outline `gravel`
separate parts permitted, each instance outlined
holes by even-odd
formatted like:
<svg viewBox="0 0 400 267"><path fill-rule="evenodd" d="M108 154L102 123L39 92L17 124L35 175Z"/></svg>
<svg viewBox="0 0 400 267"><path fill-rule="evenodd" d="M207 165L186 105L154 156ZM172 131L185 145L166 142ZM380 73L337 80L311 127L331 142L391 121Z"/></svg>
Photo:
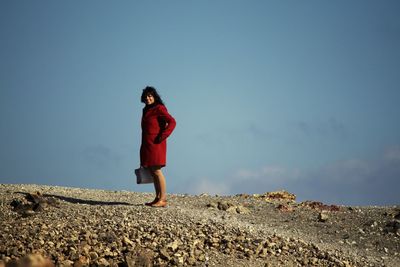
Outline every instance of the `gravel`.
<svg viewBox="0 0 400 267"><path fill-rule="evenodd" d="M206 194L196 195L169 195L168 208L154 208L143 205L153 198L153 194L124 191L112 191L37 185L0 184L0 266L78 266L400 266L400 206L384 207L352 207L328 205L318 202L297 203L293 194L271 192L261 195L211 196Z"/></svg>

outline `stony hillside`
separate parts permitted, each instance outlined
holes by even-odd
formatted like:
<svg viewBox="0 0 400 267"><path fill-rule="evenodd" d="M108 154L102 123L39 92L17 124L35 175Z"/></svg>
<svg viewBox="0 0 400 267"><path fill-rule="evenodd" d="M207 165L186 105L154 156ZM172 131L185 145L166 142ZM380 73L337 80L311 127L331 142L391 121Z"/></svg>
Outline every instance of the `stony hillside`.
<svg viewBox="0 0 400 267"><path fill-rule="evenodd" d="M260 195L215 196L204 195L169 195L168 208L152 208L142 204L152 199L152 194L123 191L110 191L35 185L15 185L1 184L0 189L0 266L280 266L400 266L400 207L350 207L330 205L311 201L299 203L295 201L295 196L286 192L272 192Z"/></svg>

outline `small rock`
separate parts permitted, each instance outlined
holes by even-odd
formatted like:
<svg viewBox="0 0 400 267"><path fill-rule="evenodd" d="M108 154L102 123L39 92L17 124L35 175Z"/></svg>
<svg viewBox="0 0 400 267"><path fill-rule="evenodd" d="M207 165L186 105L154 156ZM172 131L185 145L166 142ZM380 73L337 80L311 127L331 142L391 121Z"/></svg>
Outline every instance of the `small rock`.
<svg viewBox="0 0 400 267"><path fill-rule="evenodd" d="M171 258L169 254L166 249L161 249L159 252L161 257L164 259L168 260L168 262Z"/></svg>
<svg viewBox="0 0 400 267"><path fill-rule="evenodd" d="M225 201L221 201L223 202L218 202L217 206L219 210L222 210L226 211L230 206L231 208L232 204Z"/></svg>
<svg viewBox="0 0 400 267"><path fill-rule="evenodd" d="M97 253L93 251L89 253L89 256L92 261L94 261L99 257Z"/></svg>
<svg viewBox="0 0 400 267"><path fill-rule="evenodd" d="M400 221L400 209L391 209L391 210L384 212L384 215L395 219L399 219Z"/></svg>
<svg viewBox="0 0 400 267"><path fill-rule="evenodd" d="M194 254L196 257L200 257L203 253L201 250L197 249L195 251L194 249Z"/></svg>
<svg viewBox="0 0 400 267"><path fill-rule="evenodd" d="M125 236L124 236L123 240L122 240L125 245L127 245L134 246L134 242L130 240L130 239Z"/></svg>
<svg viewBox="0 0 400 267"><path fill-rule="evenodd" d="M384 230L387 233L395 233L400 232L400 222L396 220L394 220L389 222L388 222L385 227Z"/></svg>
<svg viewBox="0 0 400 267"><path fill-rule="evenodd" d="M231 206L226 209L225 210L226 212L233 213L237 213L237 210L235 206Z"/></svg>
<svg viewBox="0 0 400 267"><path fill-rule="evenodd" d="M100 258L96 263L97 266L108 266L111 264L104 258Z"/></svg>
<svg viewBox="0 0 400 267"><path fill-rule="evenodd" d="M370 226L372 228L376 228L374 227L378 226L378 224L375 220Z"/></svg>
<svg viewBox="0 0 400 267"><path fill-rule="evenodd" d="M80 256L78 260L74 262L74 265L72 266L77 267L89 266L89 261L90 263L89 259L84 256Z"/></svg>
<svg viewBox="0 0 400 267"><path fill-rule="evenodd" d="M321 212L320 214L319 212L318 219L320 222L325 222L327 221L329 217L327 213L323 212Z"/></svg>
<svg viewBox="0 0 400 267"><path fill-rule="evenodd" d="M240 214L246 214L250 213L250 210L245 207L244 207L240 205L236 207L236 212Z"/></svg>
<svg viewBox="0 0 400 267"><path fill-rule="evenodd" d="M318 259L314 257L310 259L309 262L313 265L317 265L318 263Z"/></svg>
<svg viewBox="0 0 400 267"><path fill-rule="evenodd" d="M208 204L207 205L208 208L213 208L217 209L218 208L218 204L213 202Z"/></svg>
<svg viewBox="0 0 400 267"><path fill-rule="evenodd" d="M400 210L397 210L395 214L394 213L394 218L398 220L400 220Z"/></svg>
<svg viewBox="0 0 400 267"><path fill-rule="evenodd" d="M184 257L182 256L178 256L177 259L178 264L183 264L184 262Z"/></svg>
<svg viewBox="0 0 400 267"><path fill-rule="evenodd" d="M19 213L23 216L21 217L28 217L33 215L36 213L32 210L24 210Z"/></svg>
<svg viewBox="0 0 400 267"><path fill-rule="evenodd" d="M196 261L196 259L192 257L191 257L187 259L187 263L190 265L195 265Z"/></svg>
<svg viewBox="0 0 400 267"><path fill-rule="evenodd" d="M294 211L294 208L291 206L284 204L279 204L277 208L279 211L284 212L290 212Z"/></svg>
<svg viewBox="0 0 400 267"><path fill-rule="evenodd" d="M199 256L198 259L200 261L204 262L206 259L205 255L203 254Z"/></svg>
<svg viewBox="0 0 400 267"><path fill-rule="evenodd" d="M152 252L144 249L140 249L138 250L137 250L133 253L129 253L125 255L125 260L128 267L149 267L153 266L153 264L154 256ZM161 261L160 257L157 259Z"/></svg>
<svg viewBox="0 0 400 267"><path fill-rule="evenodd" d="M170 248L174 251L176 251L178 247L180 242L178 240L174 240L174 242L172 242L166 246L168 247L166 248Z"/></svg>
<svg viewBox="0 0 400 267"><path fill-rule="evenodd" d="M61 267L62 266L66 267L73 266L74 262L70 260L64 260L58 263Z"/></svg>

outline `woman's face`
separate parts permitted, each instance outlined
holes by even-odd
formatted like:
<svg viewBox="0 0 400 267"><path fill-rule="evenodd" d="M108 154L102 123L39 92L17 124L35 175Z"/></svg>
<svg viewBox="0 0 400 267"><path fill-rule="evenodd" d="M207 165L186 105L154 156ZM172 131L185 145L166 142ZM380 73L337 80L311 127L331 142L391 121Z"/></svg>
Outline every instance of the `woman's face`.
<svg viewBox="0 0 400 267"><path fill-rule="evenodd" d="M146 105L150 105L154 103L155 101L154 96L150 94L148 94L145 99L145 103Z"/></svg>

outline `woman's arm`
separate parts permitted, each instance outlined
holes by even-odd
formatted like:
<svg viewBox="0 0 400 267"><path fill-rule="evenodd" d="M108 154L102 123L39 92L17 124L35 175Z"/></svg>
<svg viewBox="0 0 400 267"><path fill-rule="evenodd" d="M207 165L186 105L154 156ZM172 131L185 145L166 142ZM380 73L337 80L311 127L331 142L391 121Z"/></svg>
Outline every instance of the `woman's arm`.
<svg viewBox="0 0 400 267"><path fill-rule="evenodd" d="M158 137L158 142L161 142L168 138L173 131L176 126L176 120L168 113L167 109L164 105L160 105L159 110L159 114L158 116L160 120L166 124L165 126L166 127L162 129Z"/></svg>

